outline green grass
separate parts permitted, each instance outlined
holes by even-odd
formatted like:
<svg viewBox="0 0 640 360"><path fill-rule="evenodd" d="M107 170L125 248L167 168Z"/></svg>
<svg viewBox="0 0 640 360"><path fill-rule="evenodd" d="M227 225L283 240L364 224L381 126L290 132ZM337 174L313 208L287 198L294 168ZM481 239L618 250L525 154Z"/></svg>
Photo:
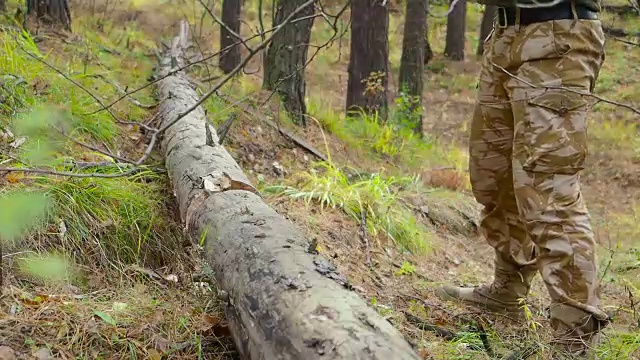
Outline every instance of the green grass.
<svg viewBox="0 0 640 360"><path fill-rule="evenodd" d="M219 321L210 290L204 292L190 281L196 259L184 256L185 238L174 214L165 174L145 167L132 176L116 178L82 178L14 173L0 175L0 220L2 224L4 276L9 273L2 292L10 288L13 296L0 296L0 307L13 310L15 314L0 318L0 339L14 349L30 353L49 346L54 353L63 351L78 358L159 358L163 356L202 356L225 351L215 348L210 331ZM142 145L133 143L140 136L136 129L120 126L107 111L92 113L101 107L92 97L69 80L77 81L108 104L122 95L113 85L94 75L100 75L124 87L135 88L146 83L154 64L152 35L141 31L135 22L124 24L85 15L77 6L74 10L74 31L82 36L59 41L54 37L36 41L28 34L10 27L0 30L0 113L0 130L16 136L0 138L2 167L34 167L51 170L114 174L123 171L117 167L76 169L68 161L116 161L79 145L58 133L57 129L82 142L134 159ZM124 100L112 107L115 116L126 121L144 121L153 114ZM150 280L146 273L133 270L148 268L187 280L176 289L161 280ZM151 87L134 95L141 103L154 103ZM7 145L22 136L27 136L26 142L16 150ZM27 333L12 330L23 325L32 329ZM41 202L36 199L46 199L46 209L39 215ZM86 294L74 298L71 291L81 291ZM68 79L47 66L44 62L60 70ZM46 321L41 321L41 311L49 313ZM7 234L16 237L9 243L4 240ZM65 294L55 300L47 294ZM11 0L10 11L19 4ZM5 17L0 22L9 25Z"/></svg>
<svg viewBox="0 0 640 360"><path fill-rule="evenodd" d="M72 247L67 251L83 252L90 258L94 258L96 262L105 263L111 262L129 264L139 261L149 264L162 265L177 249L179 233L166 222L165 202L163 188L166 184L157 174L147 171L125 179L69 179L45 185L47 192L56 200L56 209L55 216L65 223L66 233Z"/></svg>
<svg viewBox="0 0 640 360"><path fill-rule="evenodd" d="M320 162L309 171L303 171L286 180L285 184L265 185L260 189L268 193L287 196L305 202L306 206L318 205L322 208L338 208L354 221L361 223L364 215L369 233L374 236L383 236L389 238L400 248L419 255L427 255L431 253L435 232L442 228L449 232L467 234L472 233L477 216L477 208L469 196L444 189L432 188L425 188L419 177L401 176L386 176L380 173L363 174L356 171L346 172L332 163ZM416 215L427 216L428 222Z"/></svg>
<svg viewBox="0 0 640 360"><path fill-rule="evenodd" d="M348 61L348 32L342 42L342 56L339 63L338 41L322 52L308 73L323 80L308 89L310 114L324 127L348 147L361 150L375 166L390 164L396 168L385 173L353 176L333 163L322 163L279 184L265 187L265 191L284 195L312 205L339 209L358 224L366 213L368 232L375 238L391 238L400 248L428 255L439 230L448 234L458 231L468 234L470 218L476 211L475 202L467 195L444 189L425 187L417 176L408 176L426 169L453 166L456 170L466 169L466 152L454 144L447 144L428 136L420 138L400 125L405 119L398 106L391 105L391 122L384 123L372 116L348 118L334 108L343 103L343 94L334 97L336 69ZM83 37L57 46L51 51L39 51L33 39L13 30L0 32L0 80L7 89L0 90L5 99L0 106L0 127L12 130L29 115L29 109L37 109L46 104L60 108L69 134L85 142L115 148L132 133L117 125L107 112L85 115L99 108L94 99L40 62L27 55L21 47L42 58L101 97L107 103L120 95L112 86L94 75L99 74L130 88L144 84L152 70L154 43L141 25L134 22L124 24L99 17L81 16L74 19L74 30ZM103 266L113 262L118 267L134 262L156 267L174 259L181 236L178 227L170 220L164 176L146 170L132 177L115 179L74 179L33 176L14 178L4 190L34 188L44 191L55 202L44 225L29 237L32 249L63 248L78 261L93 266ZM61 313L71 321L71 330L81 332L85 323L97 319L101 334L99 346L111 346L123 358L149 356L143 345L148 338L125 337L93 313L108 314L116 324L132 326L141 318L164 337L179 341L200 356L205 346L200 337L201 320L178 305L169 311L161 296L127 292L128 296L145 303L135 303L124 296L110 296L98 302L86 301L81 308L76 303ZM442 59L446 25L446 18L431 16L429 20L430 40L437 57L427 67L426 91L444 91L455 95L468 93L475 85L475 74L447 70L448 63ZM636 52L620 51L620 44L613 44L597 90L615 100L637 102L638 85L633 82L638 72L637 61L625 60L628 55L637 58ZM637 154L639 146L634 126L622 123L623 115L611 115L612 105L598 105L596 111L608 114L607 120L594 123L591 129L597 151L604 151L609 146ZM484 358L476 333L462 331L463 337L455 342L420 343L450 359ZM61 170L65 159L90 161L104 158L56 136L48 153L56 160L45 164ZM601 356L607 359L628 358L639 345L636 333L610 333L610 342L600 347ZM397 74L401 52L402 18L393 15L390 24L390 57L393 74ZM481 7L468 4L467 55L470 59L476 48ZM241 76L222 90L237 100L250 96L258 89L257 82ZM210 119L217 125L237 110L213 96L205 104ZM149 115L146 110L135 107L125 100L114 106L115 115L124 120L142 120ZM637 237L637 215L637 211L627 214L616 214L616 225L628 237ZM333 35L333 30L319 18L312 36L312 44L322 44ZM162 6L161 12L175 11L198 23L201 13L195 3L178 10L170 6ZM254 27L256 23L256 0L245 4L246 19ZM206 26L215 35L204 44L209 50L217 47L217 27L209 19ZM150 87L134 96L143 103L154 102ZM80 339L74 339L77 353L95 357ZM193 73L202 79L216 69L196 66ZM496 338L492 333L491 341L499 348L510 346L509 339ZM436 5L431 9L434 14L446 14L447 5ZM129 306L125 311L115 311L114 302L127 302ZM152 315L158 311L165 315L162 324L155 324ZM265 27L270 28L270 6L265 6ZM136 1L132 6L137 9L152 2ZM400 272L409 274L414 272L407 264ZM56 331L65 326L61 321L54 326ZM252 30L243 25L243 34L249 34ZM0 161L9 161L8 157L0 155ZM21 158L29 153L16 151ZM18 166L14 161L4 166ZM474 274L459 274L464 278Z"/></svg>
<svg viewBox="0 0 640 360"><path fill-rule="evenodd" d="M351 218L358 222L365 218L368 232L374 236L381 234L387 236L399 246L412 252L422 254L429 251L431 236L426 228L416 219L411 210L398 201L400 188L410 186L416 182L416 178L406 177L397 178L393 177L386 178L379 174L351 177L330 163L320 163L309 172L301 172L296 186L280 185L265 186L263 190L269 193L276 193L303 200L308 206L313 202L319 204L321 208L329 207L341 209Z"/></svg>
<svg viewBox="0 0 640 360"><path fill-rule="evenodd" d="M318 99L311 98L308 105L308 111L326 130L335 135L343 142L351 147L365 150L374 158L393 160L397 164L411 171L432 167L447 166L452 166L459 169L466 167L466 157L456 146L448 146L427 135L422 138L409 129L390 122L385 123L379 120L376 115L367 115L363 113L358 118L346 117ZM393 107L391 118L395 116Z"/></svg>
<svg viewBox="0 0 640 360"><path fill-rule="evenodd" d="M35 139L31 135L20 148L0 155L5 166L32 166L67 171L69 160L95 161L114 160L80 146L57 132L64 131L69 137L105 149L118 150L129 135L107 111L92 113L101 107L92 96L68 80L73 79L108 104L122 94L111 84L94 75L98 74L124 87L135 88L146 83L154 63L146 54L156 45L132 22L123 27L104 19L80 16L74 20L74 29L83 35L82 39L64 42L49 41L46 51L41 51L29 33L9 27L0 32L0 72L4 86L0 94L8 98L0 106L0 128L21 136L26 125L39 121L43 125ZM80 263L106 266L136 263L155 265L167 264L167 259L174 260L181 236L167 209L164 175L144 170L131 177L108 179L86 179L12 174L6 191L35 188L45 192L55 203L48 215L46 224L27 236L39 250L63 247ZM144 121L148 111L123 100L111 108L118 118L128 121ZM150 87L134 95L142 103L153 103ZM112 167L101 172L116 173L124 170ZM50 67L54 67L70 79L63 77ZM122 153L125 157L136 158L135 154ZM80 172L96 171L96 169L72 170ZM12 161L12 156L22 162Z"/></svg>

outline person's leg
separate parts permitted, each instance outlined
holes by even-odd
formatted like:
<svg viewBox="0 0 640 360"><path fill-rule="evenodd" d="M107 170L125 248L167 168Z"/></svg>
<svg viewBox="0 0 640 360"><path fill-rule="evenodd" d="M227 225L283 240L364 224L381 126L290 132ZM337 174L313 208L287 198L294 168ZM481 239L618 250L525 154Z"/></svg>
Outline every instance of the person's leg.
<svg viewBox="0 0 640 360"><path fill-rule="evenodd" d="M477 101L471 125L469 142L470 160L470 179L475 198L484 207L481 215L480 230L485 239L495 250L494 282L477 288L462 288L444 285L438 292L441 297L448 300L459 300L495 311L515 313L519 312L519 299L525 298L529 291L531 279L536 274L537 268L533 265L529 264L534 257L534 245L527 236L524 225L520 219L514 194L512 170L512 147L514 128L511 103L503 85L509 77L492 66L493 61L508 66L510 45L517 34L511 29L506 30L499 29L488 42L479 79Z"/></svg>
<svg viewBox="0 0 640 360"><path fill-rule="evenodd" d="M565 345L568 350L583 351L592 334L607 324L608 317L599 308L599 287L596 268L594 236L579 184L579 172L583 170L587 153L586 125L588 106L587 97L592 90L604 58L604 35L599 20L560 20L529 26L514 44L521 65L505 85L512 99L515 129L513 165L515 192L519 210L529 234L538 247L537 263L552 300L550 315L556 343Z"/></svg>

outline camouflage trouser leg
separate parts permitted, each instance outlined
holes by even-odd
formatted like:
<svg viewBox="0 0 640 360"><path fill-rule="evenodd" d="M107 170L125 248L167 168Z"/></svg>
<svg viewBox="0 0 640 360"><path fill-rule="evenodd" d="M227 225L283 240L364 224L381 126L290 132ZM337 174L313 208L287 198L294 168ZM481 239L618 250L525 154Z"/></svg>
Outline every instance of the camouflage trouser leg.
<svg viewBox="0 0 640 360"><path fill-rule="evenodd" d="M514 119L508 94L503 85L508 79L508 75L491 65L491 61L499 60L506 61L502 54L492 53L495 46L500 46L502 35L499 39L491 38L485 48L487 52L480 74L478 88L478 102L475 109L470 131L470 170L473 193L478 202L484 206L481 216L480 229L486 240L495 250L495 281L508 282L504 290L505 294L513 294L517 298L524 298L528 294L531 280L537 271L537 267L530 264L534 258L534 244L527 234L525 226L520 217L515 196L512 163L514 132Z"/></svg>
<svg viewBox="0 0 640 360"><path fill-rule="evenodd" d="M594 250L594 237L579 185L579 172L583 169L587 152L586 134L587 100L581 93L591 92L604 59L604 35L599 20L558 20L518 27L498 28L489 40L479 84L478 104L471 129L470 150L470 169L474 193L479 202L485 206L482 228L490 244L496 249L496 268L518 269L528 277L537 265L552 298L551 313L552 325L558 337L578 338L598 329L608 317L599 309L599 291Z"/></svg>

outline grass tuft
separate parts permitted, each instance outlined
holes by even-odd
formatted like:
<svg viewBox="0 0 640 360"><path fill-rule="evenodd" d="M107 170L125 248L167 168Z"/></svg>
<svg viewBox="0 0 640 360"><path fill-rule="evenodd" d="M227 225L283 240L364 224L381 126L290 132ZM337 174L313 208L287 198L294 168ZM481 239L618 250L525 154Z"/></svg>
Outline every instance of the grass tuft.
<svg viewBox="0 0 640 360"><path fill-rule="evenodd" d="M353 219L359 222L366 216L367 230L373 235L384 234L401 247L414 253L424 254L430 250L430 235L428 229L417 220L410 209L399 201L399 193L403 188L416 183L419 179L412 177L385 177L380 174L360 175L350 176L330 162L320 162L310 172L302 172L293 177L295 185L278 185L266 186L263 190L267 192L282 194L292 198L304 200L308 206L313 202L318 203L323 208L328 207L340 209Z"/></svg>

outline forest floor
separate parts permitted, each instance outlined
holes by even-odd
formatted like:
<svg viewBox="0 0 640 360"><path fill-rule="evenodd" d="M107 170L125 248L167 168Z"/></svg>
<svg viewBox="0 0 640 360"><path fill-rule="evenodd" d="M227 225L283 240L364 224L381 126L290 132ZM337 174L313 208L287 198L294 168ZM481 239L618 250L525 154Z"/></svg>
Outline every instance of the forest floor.
<svg viewBox="0 0 640 360"><path fill-rule="evenodd" d="M465 62L449 62L442 57L446 27L446 6L434 5L429 22L429 39L436 55L425 71L425 139L370 118L353 121L344 117L349 43L349 32L319 50L306 70L309 120L305 129L290 123L271 93L261 90L261 57L253 58L242 75L221 89L224 98L214 97L204 103L210 120L218 126L233 113L237 118L224 144L273 207L318 242L318 251L335 263L361 297L404 333L426 359L478 359L499 358L530 344L546 342L549 326L545 311L549 298L538 276L526 305L531 314L525 327L492 315L442 302L433 293L441 283L476 284L492 280L493 251L477 233L478 206L469 191L466 144L479 66L475 53L482 7L469 3ZM11 173L0 174L1 194L25 188L41 190L55 200L45 220L21 242L4 245L2 294L0 298L0 359L12 350L19 359L75 358L80 359L228 359L235 354L206 264L200 262L200 247L184 237L160 153L153 153L144 172L121 178L80 178ZM147 83L157 59L155 54L176 34L179 20L188 18L198 50L207 55L218 50L219 28L196 1L168 0L162 2L118 0L87 5L72 1L73 33L21 35L12 20L18 1L9 1L9 13L0 23L0 131L0 162L5 166L18 166L22 161L38 165L28 138L21 145L20 123L58 123L62 131L52 144L60 170L68 159L85 162L112 161L86 143L135 160L144 150L145 135L137 125L117 123L114 118L138 122L153 121L155 109L125 99L104 112L89 92L108 104L122 96L120 89L134 89ZM640 161L639 115L622 107L600 103L594 105L590 126L590 158L582 182L596 233L603 306L616 315L599 350L602 359L640 359L640 322L636 300L640 293ZM640 108L640 46L608 38L606 61L595 92L600 96ZM403 12L398 8L390 17L390 87L391 119L401 121L407 103L400 98L396 86L401 53ZM74 266L55 282L46 280L33 255L61 251L70 256ZM220 78L216 56L209 62L189 69L203 93ZM276 121L330 157L323 163L268 125L265 119ZM256 1L246 1L242 33L249 37L259 24ZM337 35L326 22L316 21L311 43L322 45ZM605 13L604 24L639 32L639 21ZM154 104L153 86L132 95L141 104ZM435 325L454 334L449 340L421 328L423 324ZM338 24L340 31L348 29L348 11ZM122 170L113 166L102 172L114 173ZM68 80L84 85L86 92ZM49 263L44 272L55 272Z"/></svg>

